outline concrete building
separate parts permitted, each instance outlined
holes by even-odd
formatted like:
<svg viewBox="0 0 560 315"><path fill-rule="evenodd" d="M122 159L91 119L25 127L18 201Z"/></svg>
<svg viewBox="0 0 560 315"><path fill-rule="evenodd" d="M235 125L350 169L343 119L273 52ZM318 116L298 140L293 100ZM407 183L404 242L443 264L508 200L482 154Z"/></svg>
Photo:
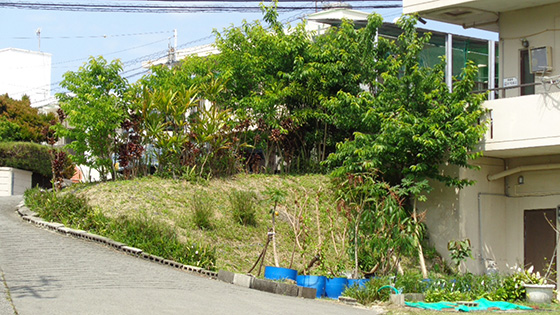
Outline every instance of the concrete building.
<svg viewBox="0 0 560 315"><path fill-rule="evenodd" d="M538 270L544 270L552 263L552 269L557 271L558 221L560 198L560 0L403 0L404 13L419 13L422 18L499 32L499 69L496 82L499 86L484 105L488 110L488 131L479 147L485 156L473 163L480 166L480 171L449 168L444 170L476 180L476 184L460 191L440 186L428 196L429 201L423 205L427 212L426 220L431 240L440 253L447 253L447 241L469 238L471 242L475 259L467 261L466 266L470 272L483 273L490 267L496 265L499 270L505 272L512 267L528 268L531 264Z"/></svg>
<svg viewBox="0 0 560 315"><path fill-rule="evenodd" d="M0 49L0 94L7 94L13 99L19 100L26 94L30 99L32 107L42 107L51 103L55 100L51 95L51 54L43 52L32 51L14 48Z"/></svg>

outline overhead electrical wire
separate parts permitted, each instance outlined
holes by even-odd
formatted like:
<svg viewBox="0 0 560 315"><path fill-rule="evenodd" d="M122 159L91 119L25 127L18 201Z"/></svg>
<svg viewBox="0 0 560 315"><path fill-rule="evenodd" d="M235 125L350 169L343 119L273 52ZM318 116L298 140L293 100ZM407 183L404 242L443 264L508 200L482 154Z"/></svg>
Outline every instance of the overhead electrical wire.
<svg viewBox="0 0 560 315"><path fill-rule="evenodd" d="M41 39L84 39L105 38L124 37L149 35L160 34L172 33L174 31L156 31L154 32L133 33L125 34L121 34L87 35L65 36L41 36ZM9 39L22 40L34 39L37 37L13 37Z"/></svg>
<svg viewBox="0 0 560 315"><path fill-rule="evenodd" d="M19 1L15 2L0 2L0 8L9 8L39 10L74 11L89 12L116 12L139 13L191 13L195 12L200 13L239 12L261 12L261 5L240 6L222 5L224 6L208 5L161 5L151 4L139 5L127 0L127 4L104 3L82 3L54 2L49 3L39 2L23 2ZM355 9L380 9L401 8L402 4L373 4L361 5L351 6ZM283 12L310 9L310 7L298 5L282 6L278 3L277 12ZM223 3L223 1L202 1L212 3ZM230 0L230 2L238 2L249 3L246 1L242 1ZM179 1L171 1L176 4ZM283 1L280 3L286 3L289 1ZM158 2L170 2L169 0L165 1ZM126 3L120 1L116 3ZM201 1L196 1L196 3L200 3ZM146 2L154 2L152 1L143 1Z"/></svg>

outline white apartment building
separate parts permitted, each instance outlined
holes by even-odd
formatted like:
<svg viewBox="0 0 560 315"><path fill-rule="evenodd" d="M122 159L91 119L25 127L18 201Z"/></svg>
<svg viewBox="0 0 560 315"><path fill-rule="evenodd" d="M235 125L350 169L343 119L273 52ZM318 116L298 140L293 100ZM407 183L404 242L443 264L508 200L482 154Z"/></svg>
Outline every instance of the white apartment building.
<svg viewBox="0 0 560 315"><path fill-rule="evenodd" d="M479 147L485 156L473 163L480 166L479 171L450 168L445 170L476 180L476 185L460 190L439 186L428 196L429 201L422 206L427 212L426 221L432 241L440 253L447 253L447 241L469 238L471 242L475 259L467 262L466 267L470 272L483 273L492 265L496 264L499 270L505 272L513 266L528 268L531 264L538 270L544 270L558 258L558 220L560 201L560 0L403 0L404 13L417 13L424 18L475 28L499 32L497 86L491 94L495 99L491 98L483 104L488 110L488 131ZM557 263L553 269L559 270Z"/></svg>
<svg viewBox="0 0 560 315"><path fill-rule="evenodd" d="M29 97L33 107L41 107L53 102L54 98L51 95L51 54L43 52L25 50L14 48L5 48L0 50L0 94L7 94L13 99L20 100L25 94Z"/></svg>

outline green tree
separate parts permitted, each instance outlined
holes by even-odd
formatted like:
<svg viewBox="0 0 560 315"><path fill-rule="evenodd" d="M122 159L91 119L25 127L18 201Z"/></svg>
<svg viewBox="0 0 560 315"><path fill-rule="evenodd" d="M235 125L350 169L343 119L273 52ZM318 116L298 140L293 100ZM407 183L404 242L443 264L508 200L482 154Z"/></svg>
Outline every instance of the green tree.
<svg viewBox="0 0 560 315"><path fill-rule="evenodd" d="M39 143L45 140L42 130L49 125L49 121L55 118L53 114L46 115L39 114L37 109L30 106L29 98L25 97L20 101L12 99L6 94L0 96L0 141L15 141L34 142Z"/></svg>
<svg viewBox="0 0 560 315"><path fill-rule="evenodd" d="M83 164L99 171L102 180L106 180L108 175L112 173L115 179L113 160L115 152L115 142L118 130L127 114L126 105L126 93L129 87L127 81L118 74L122 69L122 64L118 59L108 63L102 56L96 58L92 57L78 71L65 73L64 78L60 85L69 91L65 93L60 93L56 95L60 103L60 106L66 115L69 128L65 128L61 125L57 125L57 132L59 136L67 137L75 140L67 146L75 152L72 158L77 164Z"/></svg>
<svg viewBox="0 0 560 315"><path fill-rule="evenodd" d="M416 17L403 16L397 24L403 31L396 41L380 38L376 47L386 47L389 52L384 60L361 60L367 69L386 69L378 75L372 70L373 76L365 77L363 82L369 84L370 90L356 94L339 92L337 97L329 100L329 105L336 112L342 112L348 108L353 108L356 115L356 131L352 139L338 144L336 153L329 156L327 164L335 169L332 175L343 183L349 174L373 173L374 182L385 182L407 202L402 205L411 210L414 226L415 242L423 263L420 241L422 237L416 211L416 200L425 198L423 193L430 190L428 179L436 180L460 188L472 182L467 179L441 174L441 166L446 164L470 168L469 161L479 156L474 149L485 132L485 125L479 122L485 112L481 106L484 96L472 93L477 71L475 65L469 64L455 83L451 93L446 85L442 64L432 69L420 66L418 55L429 39L429 34L420 37L415 29ZM376 19L370 16L370 23ZM382 61L382 66L374 64Z"/></svg>

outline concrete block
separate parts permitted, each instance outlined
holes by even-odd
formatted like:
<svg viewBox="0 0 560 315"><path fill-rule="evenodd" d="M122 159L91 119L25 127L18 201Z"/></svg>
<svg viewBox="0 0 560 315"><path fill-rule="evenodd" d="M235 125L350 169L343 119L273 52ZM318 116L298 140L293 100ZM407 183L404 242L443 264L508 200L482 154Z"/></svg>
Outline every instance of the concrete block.
<svg viewBox="0 0 560 315"><path fill-rule="evenodd" d="M126 246L122 246L121 249L126 252L133 255L140 255L142 252L142 250L134 247Z"/></svg>
<svg viewBox="0 0 560 315"><path fill-rule="evenodd" d="M252 282L251 288L257 290L271 293L275 293L276 289L278 283L270 280L259 279L255 278Z"/></svg>
<svg viewBox="0 0 560 315"><path fill-rule="evenodd" d="M359 304L356 299L349 297L343 296L339 296L339 301L345 304L355 306Z"/></svg>
<svg viewBox="0 0 560 315"><path fill-rule="evenodd" d="M108 239L106 244L113 247L117 249L121 249L122 247L127 246L123 243L117 242L113 240L109 239Z"/></svg>
<svg viewBox="0 0 560 315"><path fill-rule="evenodd" d="M195 273L201 273L203 272L203 268L193 266L185 265L183 266L183 270L184 270Z"/></svg>
<svg viewBox="0 0 560 315"><path fill-rule="evenodd" d="M298 297L301 297L309 299L314 299L316 298L317 290L314 288L304 287L298 286Z"/></svg>
<svg viewBox="0 0 560 315"><path fill-rule="evenodd" d="M389 300L390 303L399 306L404 306L405 304L405 299L403 294L391 294Z"/></svg>
<svg viewBox="0 0 560 315"><path fill-rule="evenodd" d="M56 230L61 227L64 227L64 224L58 223L48 222L44 225L48 228L52 230Z"/></svg>
<svg viewBox="0 0 560 315"><path fill-rule="evenodd" d="M277 294L289 296L297 297L299 292L298 287L297 285L285 283L277 283L277 285L275 293Z"/></svg>
<svg viewBox="0 0 560 315"><path fill-rule="evenodd" d="M223 270L219 270L218 275L218 280L228 283L233 283L234 279L234 273L232 272L227 271Z"/></svg>
<svg viewBox="0 0 560 315"><path fill-rule="evenodd" d="M244 287L249 288L251 288L253 283L254 277L248 275L240 274L236 274L238 273L234 274L233 283L233 284Z"/></svg>
<svg viewBox="0 0 560 315"><path fill-rule="evenodd" d="M405 293L404 296L405 301L414 302L422 302L426 299L425 298L424 294L420 293Z"/></svg>
<svg viewBox="0 0 560 315"><path fill-rule="evenodd" d="M60 227L57 229L60 233L68 235L71 229L63 226L64 227Z"/></svg>

